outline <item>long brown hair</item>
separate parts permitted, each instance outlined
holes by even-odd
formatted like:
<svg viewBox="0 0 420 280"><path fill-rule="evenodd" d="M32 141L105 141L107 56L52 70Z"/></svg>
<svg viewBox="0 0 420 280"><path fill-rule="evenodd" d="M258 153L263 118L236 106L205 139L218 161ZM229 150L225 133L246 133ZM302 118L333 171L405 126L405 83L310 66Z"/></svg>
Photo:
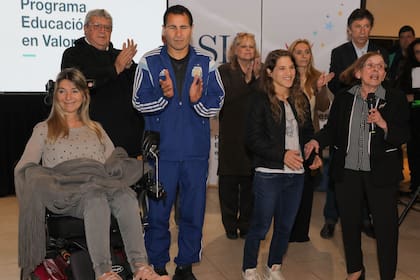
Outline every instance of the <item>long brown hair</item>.
<svg viewBox="0 0 420 280"><path fill-rule="evenodd" d="M310 60L307 67L306 68L305 73L306 79L304 83L303 88L304 92L308 94L309 97L311 97L315 94L315 90L317 85L317 82L321 74L321 72L317 70L314 66L314 62L312 50L310 42L306 39L297 39L290 45L288 49L291 52L292 56L295 49L298 44L302 43L307 45L310 53Z"/></svg>
<svg viewBox="0 0 420 280"><path fill-rule="evenodd" d="M260 79L260 87L265 94L267 94L269 100L273 118L276 122L280 122L282 118L283 113L282 108L274 90L273 79L268 74L267 68L272 72L275 67L277 62L280 57L289 57L295 65L293 57L290 52L286 50L279 49L270 52L267 56L262 68ZM296 75L291 88L289 89L290 91L289 97L295 108L297 112L298 122L301 126L303 124L306 118L308 113L305 109L307 105L307 99L303 92L301 91L300 86L300 80L298 71L296 71Z"/></svg>
<svg viewBox="0 0 420 280"><path fill-rule="evenodd" d="M54 89L53 102L50 114L46 121L48 126L48 132L47 139L54 143L59 137L68 137L69 133L69 129L63 109L60 106L58 102L57 94L60 84L64 80L71 81L82 94L83 100L81 105L77 112L83 124L96 133L101 142L103 136L99 124L91 120L89 114L90 95L86 80L83 74L75 68L65 68L57 76Z"/></svg>

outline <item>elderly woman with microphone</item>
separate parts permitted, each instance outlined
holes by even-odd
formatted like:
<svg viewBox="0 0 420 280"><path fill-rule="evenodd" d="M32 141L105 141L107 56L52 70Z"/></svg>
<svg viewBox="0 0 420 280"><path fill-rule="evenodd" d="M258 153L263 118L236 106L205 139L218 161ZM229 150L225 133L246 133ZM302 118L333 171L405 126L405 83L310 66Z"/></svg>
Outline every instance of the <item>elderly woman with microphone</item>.
<svg viewBox="0 0 420 280"><path fill-rule="evenodd" d="M337 203L341 218L342 231L347 270L348 275L346 279L365 279L365 271L361 246L361 236L363 201L365 196L372 214L377 243L377 253L379 262L380 280L394 280L397 263L398 227L397 197L398 185L401 178L402 163L400 146L407 141L409 137L408 120L409 116L407 102L402 93L396 90L387 88L383 82L386 74L386 65L381 54L376 52L369 52L361 57L339 76L342 81L353 86L336 95L332 105L327 125L316 134L313 139L305 145L305 156L309 157L312 151L318 152L324 147L330 145L334 150L330 170L330 177L335 183Z"/></svg>

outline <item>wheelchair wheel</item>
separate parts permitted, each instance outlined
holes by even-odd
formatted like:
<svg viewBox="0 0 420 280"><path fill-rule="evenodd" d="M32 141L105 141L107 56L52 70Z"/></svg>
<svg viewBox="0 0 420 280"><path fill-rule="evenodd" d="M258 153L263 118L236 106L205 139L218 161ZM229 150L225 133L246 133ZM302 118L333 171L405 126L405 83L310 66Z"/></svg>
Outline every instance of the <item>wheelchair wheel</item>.
<svg viewBox="0 0 420 280"><path fill-rule="evenodd" d="M148 225L148 218L149 204L146 190L140 190L142 191L138 192L138 201L140 213L141 222L143 226L143 231Z"/></svg>

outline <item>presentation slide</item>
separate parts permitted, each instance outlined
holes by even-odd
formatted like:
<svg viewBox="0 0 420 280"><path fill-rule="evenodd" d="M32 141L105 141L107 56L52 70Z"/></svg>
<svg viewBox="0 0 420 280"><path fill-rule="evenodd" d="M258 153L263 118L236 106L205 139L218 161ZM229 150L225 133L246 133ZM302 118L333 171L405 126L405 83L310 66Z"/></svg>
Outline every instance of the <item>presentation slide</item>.
<svg viewBox="0 0 420 280"><path fill-rule="evenodd" d="M162 18L167 5L167 0L68 0L19 0L17 1L3 1L0 11L0 23L2 27L0 33L2 40L2 50L0 54L1 67L0 74L0 93L37 93L45 91L45 85L49 79L54 79L60 70L61 57L64 50L73 45L74 41L84 35L83 28L85 16L90 9L105 8L113 18L113 29L111 40L115 48L121 49L123 43L129 38L133 39L137 44L138 52L135 58L136 63L145 52L162 44L161 35Z"/></svg>

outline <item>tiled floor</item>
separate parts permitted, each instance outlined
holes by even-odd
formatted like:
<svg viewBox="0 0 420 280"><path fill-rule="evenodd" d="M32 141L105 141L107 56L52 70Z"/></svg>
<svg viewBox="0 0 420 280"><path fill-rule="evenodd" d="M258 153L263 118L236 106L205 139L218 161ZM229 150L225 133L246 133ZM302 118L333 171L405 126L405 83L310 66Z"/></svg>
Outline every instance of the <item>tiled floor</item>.
<svg viewBox="0 0 420 280"><path fill-rule="evenodd" d="M319 232L323 223L322 210L325 194L317 192L315 194L312 221L310 231L311 242L290 244L289 248L283 267L286 279L309 280L341 280L345 278L345 267L339 225L334 239L328 240L320 239ZM233 240L228 240L225 236L221 223L218 199L217 188L211 186L208 191L208 199L204 232L202 262L193 268L198 279L203 280L215 279L220 280L226 279L233 280L240 280L241 263L244 243L243 239ZM20 279L17 264L17 223L18 209L17 202L15 197L0 198L0 279ZM400 228L399 259L397 280L407 280L420 279L420 212L411 210ZM379 279L374 240L363 236L363 247L367 276L369 280ZM271 233L269 233L266 240L262 242L260 253L260 267L266 262ZM176 253L176 226L172 224L173 239L171 253L173 257ZM167 266L171 275L174 270L174 266L172 262Z"/></svg>

